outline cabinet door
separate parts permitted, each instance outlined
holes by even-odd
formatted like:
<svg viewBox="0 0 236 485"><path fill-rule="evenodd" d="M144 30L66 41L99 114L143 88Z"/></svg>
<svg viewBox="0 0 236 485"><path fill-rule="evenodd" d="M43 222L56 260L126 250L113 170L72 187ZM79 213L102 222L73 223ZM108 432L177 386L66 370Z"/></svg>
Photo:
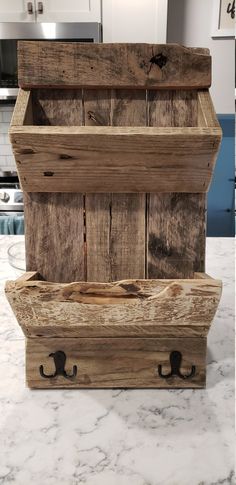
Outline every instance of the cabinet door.
<svg viewBox="0 0 236 485"><path fill-rule="evenodd" d="M35 22L35 0L30 1L26 0L0 0L0 22Z"/></svg>
<svg viewBox="0 0 236 485"><path fill-rule="evenodd" d="M37 21L40 22L101 22L101 0L43 0L41 1L35 0L36 8Z"/></svg>
<svg viewBox="0 0 236 485"><path fill-rule="evenodd" d="M137 42L150 43L166 43L167 18L168 0L140 0L136 1L122 0L103 0L103 42L129 42L133 43Z"/></svg>

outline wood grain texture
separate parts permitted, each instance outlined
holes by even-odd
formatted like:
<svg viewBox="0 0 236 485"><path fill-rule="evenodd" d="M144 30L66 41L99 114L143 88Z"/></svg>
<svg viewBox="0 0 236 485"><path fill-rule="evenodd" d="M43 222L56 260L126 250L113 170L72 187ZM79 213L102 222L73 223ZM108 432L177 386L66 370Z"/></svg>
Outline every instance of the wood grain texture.
<svg viewBox="0 0 236 485"><path fill-rule="evenodd" d="M199 193L207 191L210 183L221 139L221 133L218 128L204 128L190 127L182 128L128 127L94 127L90 126L74 127L56 127L12 127L10 133L17 166L23 190L30 192L185 192ZM51 172L51 177L45 176L45 172Z"/></svg>
<svg viewBox="0 0 236 485"><path fill-rule="evenodd" d="M86 233L87 255L87 281L113 281L122 278L145 278L145 194L86 194Z"/></svg>
<svg viewBox="0 0 236 485"><path fill-rule="evenodd" d="M136 336L187 337L195 335L206 336L217 309L221 294L221 281L209 278L198 278L200 279L174 280L125 280L113 283L101 283L79 282L67 284L63 284L40 281L10 281L6 283L6 295L16 317L26 336L69 337L103 337Z"/></svg>
<svg viewBox="0 0 236 485"><path fill-rule="evenodd" d="M52 281L63 282L68 282L85 279L84 248L84 203L82 194L62 194L24 193L25 236L26 250L26 265L27 271L38 271L44 279Z"/></svg>
<svg viewBox="0 0 236 485"><path fill-rule="evenodd" d="M33 123L32 100L32 91L28 90L19 89L11 121L11 126L15 126L32 125Z"/></svg>
<svg viewBox="0 0 236 485"><path fill-rule="evenodd" d="M198 111L199 121L198 119L199 126L216 127L220 130L222 130L221 129L214 107L211 97L208 90L199 90L198 93Z"/></svg>
<svg viewBox="0 0 236 485"><path fill-rule="evenodd" d="M77 339L51 339L44 338L42 339L27 339L26 362L26 377L28 386L34 388L119 388L123 387L136 388L200 388L205 386L206 364L206 338L171 339L109 338ZM41 377L39 368L42 364L45 374L52 374L55 370L53 359L49 354L61 350L66 354L66 361L65 368L68 373L72 372L73 365L77 365L77 374L75 378L65 379L62 375L49 379ZM169 355L174 349L182 353L181 373L188 376L194 364L196 369L195 376L189 379L182 379L178 377L161 378L158 373L158 365L162 365L162 372L166 374L170 372Z"/></svg>
<svg viewBox="0 0 236 485"><path fill-rule="evenodd" d="M84 124L87 126L111 126L111 90L105 89L83 89L84 115Z"/></svg>
<svg viewBox="0 0 236 485"><path fill-rule="evenodd" d="M32 90L33 116L35 125L64 126L82 125L82 91L77 89L72 90L50 89L46 90L44 89Z"/></svg>
<svg viewBox="0 0 236 485"><path fill-rule="evenodd" d="M104 194L86 194L86 234L87 256L87 281L109 281L127 278L145 278L145 207L146 201L145 194L117 194L108 193ZM107 92L98 91L98 96L95 90L85 90L84 97L85 123L95 126L102 124L118 126L133 126L144 126L146 122L146 91L135 91L119 90L110 92L110 99ZM107 146L104 145L104 152Z"/></svg>
<svg viewBox="0 0 236 485"><path fill-rule="evenodd" d="M205 194L182 193L156 194L149 194L147 205L147 278L192 278L195 271L204 271L205 266L206 209ZM169 126L178 127L193 127L198 125L198 92L174 91L150 91L148 95L148 103L149 125L154 126L162 124L163 127ZM191 185L188 190L191 192Z"/></svg>
<svg viewBox="0 0 236 485"><path fill-rule="evenodd" d="M46 41L42 42L34 41L19 41L18 46L18 80L21 87L43 86L58 87L62 86L91 87L142 88L205 88L211 86L211 56L204 51L191 49L175 44L166 44L162 45L150 44L90 44L73 42L69 43Z"/></svg>
<svg viewBox="0 0 236 485"><path fill-rule="evenodd" d="M206 215L205 198L205 194L185 194L172 193L168 194L150 194L148 198L147 221L147 239L148 257L147 278L192 278L195 271L204 272L205 260Z"/></svg>
<svg viewBox="0 0 236 485"><path fill-rule="evenodd" d="M198 96L197 91L192 91L158 90L148 91L147 95L148 105L148 126L165 127L194 127L198 126Z"/></svg>

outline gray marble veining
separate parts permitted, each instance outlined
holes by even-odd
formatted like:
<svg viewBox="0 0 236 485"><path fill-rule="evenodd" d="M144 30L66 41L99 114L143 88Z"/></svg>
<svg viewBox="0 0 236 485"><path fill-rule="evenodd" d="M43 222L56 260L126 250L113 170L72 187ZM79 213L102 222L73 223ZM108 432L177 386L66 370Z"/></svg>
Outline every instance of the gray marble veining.
<svg viewBox="0 0 236 485"><path fill-rule="evenodd" d="M234 461L233 451L234 441L234 291L233 285L234 249L232 239L207 239L207 272L212 276L223 279L224 288L221 303L208 338L207 390L75 390L33 391L26 388L24 380L24 337L5 298L3 290L6 279L16 279L17 273L7 262L7 248L13 242L21 240L22 236L0 236L0 370L0 484L35 485L199 485L236 484L233 473Z"/></svg>

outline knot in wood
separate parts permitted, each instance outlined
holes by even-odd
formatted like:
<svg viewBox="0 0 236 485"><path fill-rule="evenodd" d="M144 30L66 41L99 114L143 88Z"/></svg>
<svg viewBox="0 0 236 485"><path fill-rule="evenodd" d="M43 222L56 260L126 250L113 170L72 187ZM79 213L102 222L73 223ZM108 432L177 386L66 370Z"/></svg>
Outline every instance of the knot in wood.
<svg viewBox="0 0 236 485"><path fill-rule="evenodd" d="M161 69L166 65L167 61L167 57L160 53L161 54L154 55L150 60L151 63L154 64L155 64Z"/></svg>

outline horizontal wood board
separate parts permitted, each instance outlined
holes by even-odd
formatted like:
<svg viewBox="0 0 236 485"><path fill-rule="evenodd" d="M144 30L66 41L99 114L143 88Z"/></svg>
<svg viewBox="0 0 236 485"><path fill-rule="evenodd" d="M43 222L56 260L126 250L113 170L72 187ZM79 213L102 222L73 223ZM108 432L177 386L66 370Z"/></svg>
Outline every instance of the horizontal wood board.
<svg viewBox="0 0 236 485"><path fill-rule="evenodd" d="M10 136L22 187L26 192L85 192L90 193L123 192L180 192L205 193L209 187L221 139L221 130L216 119L208 113L210 104L209 93L203 92L201 97L194 92L162 91L144 92L146 91L108 90L41 90L32 93L20 91L10 130ZM202 120L203 126L197 126ZM203 97L207 102L202 102Z"/></svg>
<svg viewBox="0 0 236 485"><path fill-rule="evenodd" d="M205 387L206 369L206 338L169 339L111 338L103 339L99 338L89 339L50 339L44 338L42 339L27 339L26 356L26 377L28 386L34 388L119 388L123 387L136 388L198 388ZM40 375L39 367L43 365L43 370L46 375L55 373L55 367L52 354L56 353L59 349L66 354L65 370L70 375L73 367L77 366L77 372L75 377L66 379L65 377L45 378ZM161 365L161 371L165 374L170 373L170 354L174 349L182 353L182 360L180 370L183 375L189 375L195 365L195 375L189 379L182 379L177 376L166 378L160 378L157 366Z"/></svg>
<svg viewBox="0 0 236 485"><path fill-rule="evenodd" d="M67 284L51 283L44 281L32 280L30 272L30 281L8 281L6 285L6 295L16 317L26 336L35 337L72 337L144 336L173 337L206 336L217 309L221 294L221 282L207 277L203 278L198 276L197 279L159 280L125 280L113 283L100 283L78 282Z"/></svg>
<svg viewBox="0 0 236 485"><path fill-rule="evenodd" d="M32 41L18 41L18 82L21 87L45 86L52 87L85 87L140 88L156 89L163 88L208 88L211 84L211 57L207 49L198 49L188 48L175 44L165 44L161 45L153 44L90 44L74 42Z"/></svg>

